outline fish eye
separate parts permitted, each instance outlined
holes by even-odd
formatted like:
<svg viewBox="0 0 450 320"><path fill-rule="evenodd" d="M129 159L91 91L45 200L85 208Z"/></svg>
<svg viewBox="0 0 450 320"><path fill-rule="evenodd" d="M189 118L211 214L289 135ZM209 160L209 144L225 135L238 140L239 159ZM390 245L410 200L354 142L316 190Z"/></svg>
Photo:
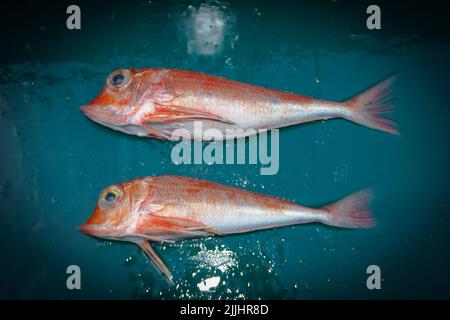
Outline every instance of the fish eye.
<svg viewBox="0 0 450 320"><path fill-rule="evenodd" d="M113 76L112 80L112 84L115 85L121 85L125 80L125 76L121 74L117 74Z"/></svg>
<svg viewBox="0 0 450 320"><path fill-rule="evenodd" d="M114 193L110 192L108 192L105 196L105 198L104 198L107 202L111 203L115 201L116 199L116 195Z"/></svg>
<svg viewBox="0 0 450 320"><path fill-rule="evenodd" d="M108 208L114 205L121 196L122 192L119 188L119 187L114 185L108 188L101 193L98 203L103 208Z"/></svg>
<svg viewBox="0 0 450 320"><path fill-rule="evenodd" d="M108 78L108 81L111 87L115 89L120 89L126 87L130 82L131 77L130 76L130 71L127 69L124 69L113 72Z"/></svg>

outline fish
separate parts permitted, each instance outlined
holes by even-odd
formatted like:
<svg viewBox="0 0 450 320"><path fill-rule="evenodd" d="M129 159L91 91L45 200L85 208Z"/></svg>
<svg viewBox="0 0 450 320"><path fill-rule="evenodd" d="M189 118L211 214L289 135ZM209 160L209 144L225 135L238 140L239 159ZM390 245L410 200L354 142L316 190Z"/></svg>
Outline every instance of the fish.
<svg viewBox="0 0 450 320"><path fill-rule="evenodd" d="M305 207L283 199L213 182L182 176L164 175L161 176L142 177L109 186L101 191L93 213L84 224L79 227L81 231L91 236L104 239L130 242L139 246L156 266L169 282L173 285L173 276L168 268L152 247L152 242L172 242L202 237L223 236L273 228L311 223L319 223L338 228L369 228L375 226L375 220L369 209L372 192L369 188L358 192L334 203L318 208Z"/></svg>
<svg viewBox="0 0 450 320"><path fill-rule="evenodd" d="M203 133L210 129L221 134L214 136L214 140L227 140L249 136L265 131L308 122L336 118L343 118L370 128L398 135L395 122L380 115L392 111L392 106L388 103L392 96L390 87L395 75L390 76L367 90L343 102L336 102L318 99L307 96L247 84L204 73L185 70L158 68L114 70L108 77L101 93L90 103L81 107L82 112L90 119L102 125L128 134L159 139L177 141L181 139L211 141L213 138ZM199 121L202 125L200 130L194 126Z"/></svg>

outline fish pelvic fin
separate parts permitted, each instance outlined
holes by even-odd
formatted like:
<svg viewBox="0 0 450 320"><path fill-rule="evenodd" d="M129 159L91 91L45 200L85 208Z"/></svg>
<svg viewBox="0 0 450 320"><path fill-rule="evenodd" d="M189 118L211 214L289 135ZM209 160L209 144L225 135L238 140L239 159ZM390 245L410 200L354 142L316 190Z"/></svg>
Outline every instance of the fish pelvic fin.
<svg viewBox="0 0 450 320"><path fill-rule="evenodd" d="M146 125L142 125L140 126L146 130L147 130L149 139L150 138L154 138L162 140L170 140L170 136L169 136L160 130L157 129L151 126Z"/></svg>
<svg viewBox="0 0 450 320"><path fill-rule="evenodd" d="M349 100L342 103L351 108L351 114L343 117L346 119L370 128L394 134L399 134L394 121L390 119L383 117L382 114L391 112L392 108L388 101L392 98L391 90L391 86L394 80L394 75L389 76L389 77Z"/></svg>
<svg viewBox="0 0 450 320"><path fill-rule="evenodd" d="M158 269L166 278L171 285L174 285L173 278L173 277L170 271L161 259L156 253L149 242L147 241L139 241L141 242L137 242L137 244L145 253Z"/></svg>
<svg viewBox="0 0 450 320"><path fill-rule="evenodd" d="M372 192L369 188L355 193L337 202L321 208L328 213L324 223L331 226L345 228L369 228L375 226L375 220L370 211L369 207L372 196Z"/></svg>

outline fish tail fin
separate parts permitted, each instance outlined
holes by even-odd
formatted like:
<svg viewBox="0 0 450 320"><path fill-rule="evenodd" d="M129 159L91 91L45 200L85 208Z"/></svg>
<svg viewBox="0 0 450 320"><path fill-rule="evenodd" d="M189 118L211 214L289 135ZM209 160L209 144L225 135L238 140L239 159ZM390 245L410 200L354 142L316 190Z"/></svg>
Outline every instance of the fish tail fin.
<svg viewBox="0 0 450 320"><path fill-rule="evenodd" d="M392 110L392 106L388 102L392 97L391 86L396 76L391 75L365 91L350 99L342 103L351 108L352 112L349 116L345 116L346 119L370 128L394 134L399 134L396 128L396 123L392 120L384 117L380 114L388 113Z"/></svg>
<svg viewBox="0 0 450 320"><path fill-rule="evenodd" d="M346 228L369 228L375 226L375 220L370 211L369 206L372 196L372 192L370 189L366 189L348 196L343 199L321 209L324 210L328 213L324 223L331 226Z"/></svg>

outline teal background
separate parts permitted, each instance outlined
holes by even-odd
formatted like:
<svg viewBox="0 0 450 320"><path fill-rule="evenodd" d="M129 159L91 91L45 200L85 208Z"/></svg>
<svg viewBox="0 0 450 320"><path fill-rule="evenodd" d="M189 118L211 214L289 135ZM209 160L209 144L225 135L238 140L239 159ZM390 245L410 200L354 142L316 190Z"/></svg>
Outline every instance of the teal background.
<svg viewBox="0 0 450 320"><path fill-rule="evenodd" d="M368 299L449 298L449 164L450 110L448 9L437 2L382 2L382 29L370 31L365 26L367 2L323 1L290 2L148 1L79 3L82 14L82 30L69 32L65 27L67 1L2 3L0 88L0 298L112 299ZM259 176L260 165L173 165L169 157L173 143L140 138L118 133L91 122L79 110L102 90L106 77L112 70L125 67L160 67L190 69L227 77L236 80L332 100L343 100L365 89L394 71L399 71L393 90L395 110L391 117L399 123L400 137L374 131L343 120L333 120L287 128L280 131L280 170L276 176ZM91 215L99 193L105 186L140 176L174 174L210 180L292 200L304 205L319 206L339 199L362 188L373 187L375 194L372 208L379 224L371 230L339 230L318 225L297 226L226 237L194 240L154 246L173 272L176 286L169 287L139 249L131 244L98 240L80 233L76 228ZM196 42L192 21L199 12L209 14L214 32L223 24L223 35L217 43ZM66 267L72 264L80 265L82 275L82 290L66 289ZM379 264L382 274L382 290L366 289L366 267ZM209 292L201 291L197 285L206 279L219 276L221 282Z"/></svg>

